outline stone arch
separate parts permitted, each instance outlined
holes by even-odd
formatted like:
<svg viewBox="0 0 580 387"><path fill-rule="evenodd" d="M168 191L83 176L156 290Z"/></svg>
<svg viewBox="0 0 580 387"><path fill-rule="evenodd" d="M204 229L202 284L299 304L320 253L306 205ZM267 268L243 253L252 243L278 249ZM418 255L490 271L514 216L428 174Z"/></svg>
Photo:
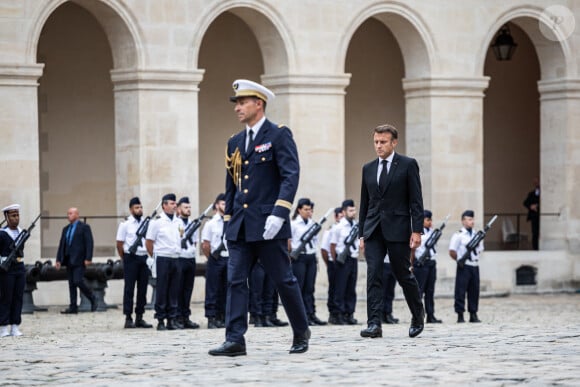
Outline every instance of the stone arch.
<svg viewBox="0 0 580 387"><path fill-rule="evenodd" d="M391 30L400 46L405 66L405 77L410 79L428 76L436 67L435 58L436 47L431 33L423 19L415 12L404 4L396 3L377 3L363 9L354 17L346 29L338 48L336 64L336 72L343 72L348 48L354 34L364 21L370 18L374 18L380 21Z"/></svg>
<svg viewBox="0 0 580 387"><path fill-rule="evenodd" d="M106 34L112 51L114 67L118 69L141 68L145 62L142 38L142 34L139 30L137 21L128 8L117 0L49 0L44 6L40 7L33 18L34 22L27 41L26 60L31 63L36 62L37 49L42 29L50 16L58 7L69 1L74 3L88 10L100 23Z"/></svg>
<svg viewBox="0 0 580 387"><path fill-rule="evenodd" d="M219 2L208 8L200 18L201 21L193 34L193 40L190 47L188 66L197 69L201 44L206 32L213 21L224 12L230 12L243 20L253 32L257 40L264 59L264 73L269 74L286 74L296 67L295 50L294 43L287 27L278 11L266 3L259 1L242 1Z"/></svg>
<svg viewBox="0 0 580 387"><path fill-rule="evenodd" d="M549 21L542 8L532 7L517 7L508 10L498 17L490 27L479 45L476 61L476 74L483 74L486 55L489 47L494 37L501 27L508 22L514 23L526 33L532 42L536 50L540 62L541 78L543 80L573 77L577 75L570 73L574 70L573 62L574 58L568 42L563 35L563 31L558 27L553 31L557 40L550 40L543 36L538 26L540 22L547 26Z"/></svg>

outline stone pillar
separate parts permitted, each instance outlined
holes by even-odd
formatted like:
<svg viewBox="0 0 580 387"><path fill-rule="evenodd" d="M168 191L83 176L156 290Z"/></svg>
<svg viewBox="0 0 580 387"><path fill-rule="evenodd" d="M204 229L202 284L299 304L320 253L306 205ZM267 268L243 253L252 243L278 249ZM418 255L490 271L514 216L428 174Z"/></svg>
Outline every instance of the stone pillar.
<svg viewBox="0 0 580 387"><path fill-rule="evenodd" d="M577 125L580 120L580 79L557 79L538 82L541 103L540 112L541 131L540 135L541 205L541 213L555 213L561 216L542 216L540 224L540 249L545 250L567 249L569 254L580 257L580 205L578 199L578 190L580 178L580 132ZM576 278L580 277L580 267L578 267Z"/></svg>
<svg viewBox="0 0 580 387"><path fill-rule="evenodd" d="M22 205L20 227L28 227L34 218L40 213L39 156L38 99L37 91L38 80L42 73L44 64L0 64L0 125L3 135L0 141L0 158L1 162L0 173L0 208L12 203L18 203ZM40 251L41 229L39 222L26 244L25 253L25 260L30 263L40 258Z"/></svg>
<svg viewBox="0 0 580 387"><path fill-rule="evenodd" d="M199 174L198 151L198 86L203 76L203 70L182 71L172 70L132 70L119 69L111 71L115 97L115 122L117 186L117 211L121 214L128 213L128 200L134 195L140 196L146 214L151 212L164 193L173 192L178 196L189 196L192 203L192 213L196 214L199 208L198 199L198 178Z"/></svg>
<svg viewBox="0 0 580 387"><path fill-rule="evenodd" d="M268 109L267 115L280 124L285 124L292 130L298 148L301 167L300 184L296 199L303 196L311 198L316 204L316 220L330 207L336 207L344 200L345 190L345 117L344 104L345 88L349 84L350 74L304 74L302 75L266 75L262 77L263 84L271 89L276 95L276 101Z"/></svg>
<svg viewBox="0 0 580 387"><path fill-rule="evenodd" d="M436 223L447 214L451 214L450 223L456 225L448 228L453 229L460 224L460 215L466 208L473 209L476 213L476 228L484 225L483 204L483 92L488 87L489 77L474 77L472 78L435 78L403 79L406 102L406 143L408 155L417 159L420 165L423 185L424 206L434 211Z"/></svg>

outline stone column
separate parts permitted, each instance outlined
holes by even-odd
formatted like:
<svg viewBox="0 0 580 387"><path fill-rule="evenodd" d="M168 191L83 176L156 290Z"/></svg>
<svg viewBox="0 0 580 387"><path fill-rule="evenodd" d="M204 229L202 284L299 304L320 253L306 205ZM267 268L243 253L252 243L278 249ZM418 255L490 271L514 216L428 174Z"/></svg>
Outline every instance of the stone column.
<svg viewBox="0 0 580 387"><path fill-rule="evenodd" d="M580 257L580 205L578 199L578 190L580 178L580 132L577 127L580 120L580 79L557 79L538 82L541 102L540 111L541 131L540 135L541 205L541 213L557 213L561 216L542 216L540 224L540 249L545 250L567 249L569 254ZM580 259L576 259L579 263L576 278L580 277Z"/></svg>
<svg viewBox="0 0 580 387"><path fill-rule="evenodd" d="M0 208L13 203L18 203L22 205L20 220L20 227L28 227L34 218L40 213L39 156L38 99L37 91L38 80L42 73L44 64L0 64L0 126L2 130L2 137L0 141L0 158L2 166L0 168ZM26 243L25 256L26 262L30 263L41 258L40 249L41 231L40 222Z"/></svg>
<svg viewBox="0 0 580 387"><path fill-rule="evenodd" d="M311 198L316 204L316 220L330 207L336 207L344 200L345 190L345 117L344 104L345 88L349 84L350 74L293 74L291 75L266 75L262 77L263 84L271 89L277 95L275 103L268 107L268 116L277 123L287 125L292 131L298 147L301 167L300 184L296 199L302 196Z"/></svg>
<svg viewBox="0 0 580 387"><path fill-rule="evenodd" d="M450 222L458 227L462 211L468 208L476 211L476 228L484 225L483 206L483 92L488 87L489 77L475 77L471 78L435 78L403 79L406 102L406 113L407 153L419 161L423 186L424 206L434 211L436 222L447 214L451 214Z"/></svg>
<svg viewBox="0 0 580 387"><path fill-rule="evenodd" d="M163 194L173 192L178 196L189 196L192 203L192 213L198 213L199 170L198 163L198 86L203 77L203 70L182 71L174 70L132 70L119 69L111 71L115 97L115 116L117 201L118 213L123 214L128 212L128 200L134 195L140 196L146 213L150 213Z"/></svg>

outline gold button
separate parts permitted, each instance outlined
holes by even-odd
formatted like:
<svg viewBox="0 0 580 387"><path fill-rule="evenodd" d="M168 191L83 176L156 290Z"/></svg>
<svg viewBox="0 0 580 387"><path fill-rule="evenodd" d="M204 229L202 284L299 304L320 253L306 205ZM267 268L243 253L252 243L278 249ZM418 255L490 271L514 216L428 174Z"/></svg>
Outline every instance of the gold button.
<svg viewBox="0 0 580 387"><path fill-rule="evenodd" d="M245 160L244 164L247 165L249 164L249 161L247 160Z"/></svg>
<svg viewBox="0 0 580 387"><path fill-rule="evenodd" d="M246 194L248 193L248 189L244 189L243 193L244 191L244 194Z"/></svg>
<svg viewBox="0 0 580 387"><path fill-rule="evenodd" d="M248 204L244 203L246 204L243 204L243 208L248 208Z"/></svg>
<svg viewBox="0 0 580 387"><path fill-rule="evenodd" d="M266 159L267 158L263 157L262 156L261 161L265 161Z"/></svg>
<svg viewBox="0 0 580 387"><path fill-rule="evenodd" d="M249 179L249 177L250 176L246 175L245 174L244 179L248 180L246 179Z"/></svg>

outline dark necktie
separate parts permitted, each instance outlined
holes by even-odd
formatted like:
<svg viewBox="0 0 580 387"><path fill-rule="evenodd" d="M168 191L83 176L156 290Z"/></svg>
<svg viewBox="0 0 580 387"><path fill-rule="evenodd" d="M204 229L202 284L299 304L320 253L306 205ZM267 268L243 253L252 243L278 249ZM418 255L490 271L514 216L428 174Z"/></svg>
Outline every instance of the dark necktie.
<svg viewBox="0 0 580 387"><path fill-rule="evenodd" d="M66 235L66 239L68 246L70 246L72 242L73 232L73 225L72 223L69 227L69 228Z"/></svg>
<svg viewBox="0 0 580 387"><path fill-rule="evenodd" d="M251 148L251 147L253 140L253 135L254 133L252 129L250 129L249 132L249 140L246 147L246 154Z"/></svg>
<svg viewBox="0 0 580 387"><path fill-rule="evenodd" d="M387 179L387 160L381 160L382 168L379 179L379 189L381 193L384 193L386 189Z"/></svg>

